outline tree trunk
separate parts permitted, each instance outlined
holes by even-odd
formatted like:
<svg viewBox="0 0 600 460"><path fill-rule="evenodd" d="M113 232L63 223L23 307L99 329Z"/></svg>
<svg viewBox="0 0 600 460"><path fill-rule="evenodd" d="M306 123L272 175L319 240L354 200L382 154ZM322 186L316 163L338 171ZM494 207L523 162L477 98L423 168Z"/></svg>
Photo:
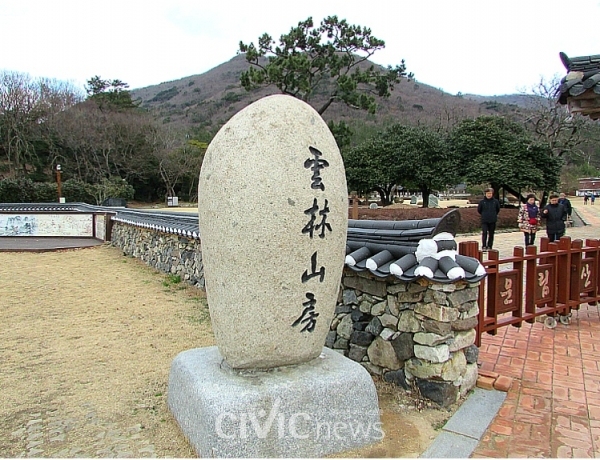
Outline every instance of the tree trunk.
<svg viewBox="0 0 600 460"><path fill-rule="evenodd" d="M428 208L429 206L429 198L431 191L429 188L425 187L421 187L420 190L422 194L423 200L422 208Z"/></svg>
<svg viewBox="0 0 600 460"><path fill-rule="evenodd" d="M391 195L391 191L393 187L393 184L384 187L380 186L375 187L373 190L378 192L380 196L382 204L382 206L387 206L391 204L390 195Z"/></svg>

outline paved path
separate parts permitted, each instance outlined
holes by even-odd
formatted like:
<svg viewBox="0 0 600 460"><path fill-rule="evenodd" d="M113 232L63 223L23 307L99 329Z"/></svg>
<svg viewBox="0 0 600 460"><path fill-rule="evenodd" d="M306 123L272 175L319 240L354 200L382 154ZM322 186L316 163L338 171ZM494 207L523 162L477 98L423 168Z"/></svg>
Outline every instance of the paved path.
<svg viewBox="0 0 600 460"><path fill-rule="evenodd" d="M558 324L555 329L546 328L543 323L525 324L520 328L506 327L499 329L496 336L484 334L480 351L481 368L515 378L507 397L497 415L484 434L471 457L574 457L583 458L600 457L600 320L599 307L582 305L580 310L575 312L571 325ZM571 200L587 226L568 229L567 234L573 238L600 238L600 205L583 205L582 198ZM496 236L500 257L511 256L514 245L524 245L522 233L501 233ZM479 241L479 234L468 237L458 237L457 241L474 240Z"/></svg>
<svg viewBox="0 0 600 460"><path fill-rule="evenodd" d="M0 252L40 252L53 251L63 249L69 249L95 246L103 244L103 241L94 238L66 237L59 238L49 237L0 237Z"/></svg>

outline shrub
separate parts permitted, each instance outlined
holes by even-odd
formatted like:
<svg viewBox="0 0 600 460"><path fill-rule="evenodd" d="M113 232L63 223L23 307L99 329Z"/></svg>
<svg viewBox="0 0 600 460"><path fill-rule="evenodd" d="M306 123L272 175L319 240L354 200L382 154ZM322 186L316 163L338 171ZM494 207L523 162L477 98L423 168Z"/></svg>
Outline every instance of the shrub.
<svg viewBox="0 0 600 460"><path fill-rule="evenodd" d="M81 202L91 204L95 204L96 200L92 192L93 186L84 182L74 179L70 179L62 183L62 196L64 196L67 201L72 202Z"/></svg>
<svg viewBox="0 0 600 460"><path fill-rule="evenodd" d="M21 179L5 179L0 182L0 202L7 203L28 203L36 201L35 187L34 182L29 179L19 178Z"/></svg>
<svg viewBox="0 0 600 460"><path fill-rule="evenodd" d="M56 183L43 182L34 183L34 195L35 202L45 203L56 202L58 201L58 187Z"/></svg>

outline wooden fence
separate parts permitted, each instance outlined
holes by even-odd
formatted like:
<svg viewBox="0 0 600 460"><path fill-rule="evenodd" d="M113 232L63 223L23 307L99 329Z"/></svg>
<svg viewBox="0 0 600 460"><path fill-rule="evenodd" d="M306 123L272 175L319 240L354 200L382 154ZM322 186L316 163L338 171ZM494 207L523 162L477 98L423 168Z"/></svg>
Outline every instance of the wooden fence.
<svg viewBox="0 0 600 460"><path fill-rule="evenodd" d="M509 325L520 327L523 322L533 323L538 316L547 315L545 323L549 327L556 327L556 317L564 324L570 324L572 310L576 310L584 303L595 305L600 299L600 239L573 240L569 237L562 237L559 242L550 243L548 238L541 238L539 252L536 246L514 248L512 257L500 259L498 251L494 250L488 253L488 260L484 259L477 242L462 242L459 246L459 252L464 255L479 258L489 275L481 282L479 289L479 316L476 345L481 346L481 337L484 332L495 335L498 328Z"/></svg>

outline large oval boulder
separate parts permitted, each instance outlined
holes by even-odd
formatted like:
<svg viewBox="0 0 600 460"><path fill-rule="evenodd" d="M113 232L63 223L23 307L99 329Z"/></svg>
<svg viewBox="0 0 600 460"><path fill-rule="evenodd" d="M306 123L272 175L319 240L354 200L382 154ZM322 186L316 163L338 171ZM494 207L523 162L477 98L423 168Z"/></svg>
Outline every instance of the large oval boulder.
<svg viewBox="0 0 600 460"><path fill-rule="evenodd" d="M306 103L290 96L276 95L263 98L237 113L217 134L207 150L200 175L198 207L207 296L212 324L219 351L231 367L263 369L300 363L319 357L333 316L344 263L347 225L348 201L344 167L337 145L328 127L316 111Z"/></svg>

